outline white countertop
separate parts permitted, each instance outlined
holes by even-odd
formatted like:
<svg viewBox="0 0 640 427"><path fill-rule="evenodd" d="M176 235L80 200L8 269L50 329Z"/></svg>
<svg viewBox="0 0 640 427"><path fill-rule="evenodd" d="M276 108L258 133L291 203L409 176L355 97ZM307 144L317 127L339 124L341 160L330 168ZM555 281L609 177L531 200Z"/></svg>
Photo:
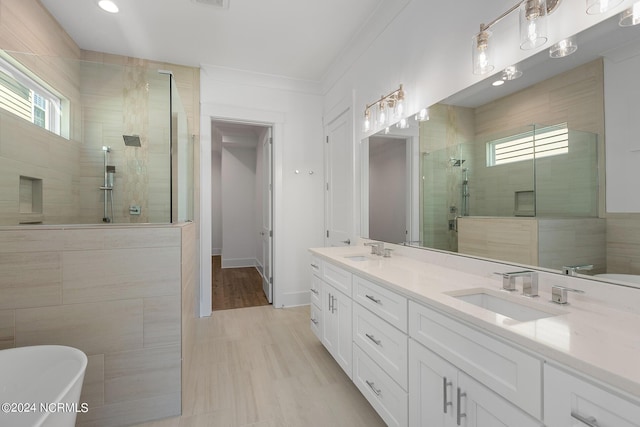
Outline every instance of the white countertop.
<svg viewBox="0 0 640 427"><path fill-rule="evenodd" d="M548 362L556 361L630 394L640 400L640 314L618 309L607 303L600 303L596 295L590 293L578 295L569 293L569 305L559 305L551 302L550 285L541 277L539 297L529 298L522 296L519 291L508 294L510 298L516 298L523 303L546 311L553 310L567 313L525 322L519 322L457 299L446 293L473 288L501 290L502 280L500 276L493 278L477 275L395 254L390 258L371 255L369 247L359 246L315 248L309 250L315 255L361 276L374 281L417 302L430 306L478 328L485 330L536 353ZM345 257L360 255L368 257L366 261L355 261ZM621 288L621 300L631 290ZM614 285L601 284L612 287L607 292L619 292Z"/></svg>

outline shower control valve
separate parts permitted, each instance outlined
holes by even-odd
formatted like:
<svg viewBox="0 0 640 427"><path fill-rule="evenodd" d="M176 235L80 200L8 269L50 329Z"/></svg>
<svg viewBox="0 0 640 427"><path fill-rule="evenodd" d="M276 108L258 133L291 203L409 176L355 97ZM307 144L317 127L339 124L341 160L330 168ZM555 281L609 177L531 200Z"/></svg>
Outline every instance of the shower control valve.
<svg viewBox="0 0 640 427"><path fill-rule="evenodd" d="M129 211L130 215L140 215L141 213L141 207L137 205L131 205Z"/></svg>

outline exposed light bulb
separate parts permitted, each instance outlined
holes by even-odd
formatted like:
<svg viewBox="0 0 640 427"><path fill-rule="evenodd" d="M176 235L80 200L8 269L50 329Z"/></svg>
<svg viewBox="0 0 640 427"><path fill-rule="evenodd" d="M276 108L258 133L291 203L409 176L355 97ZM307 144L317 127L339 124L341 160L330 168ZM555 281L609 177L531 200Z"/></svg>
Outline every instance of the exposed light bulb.
<svg viewBox="0 0 640 427"><path fill-rule="evenodd" d="M482 24L480 28L480 32L472 38L472 55L473 73L479 75L486 74L492 71L495 67L491 64L492 56L492 44L488 42L492 33L484 28L484 24Z"/></svg>
<svg viewBox="0 0 640 427"><path fill-rule="evenodd" d="M405 129L409 128L409 122L406 117L404 117L400 119L400 120L396 125L397 127L401 129Z"/></svg>
<svg viewBox="0 0 640 427"><path fill-rule="evenodd" d="M120 12L118 7L113 1L109 0L101 0L99 1L98 2L98 6L105 11L111 13L116 13Z"/></svg>
<svg viewBox="0 0 640 427"><path fill-rule="evenodd" d="M370 110L368 108L365 112L365 117L363 125L363 131L365 132L369 132L371 128L370 114Z"/></svg>
<svg viewBox="0 0 640 427"><path fill-rule="evenodd" d="M533 49L547 42L546 19L546 0L525 0L520 7L520 29L521 39L520 48L526 50Z"/></svg>
<svg viewBox="0 0 640 427"><path fill-rule="evenodd" d="M385 102L380 102L379 105L378 120L378 124L381 125L385 125L387 121L387 116L386 107L384 103Z"/></svg>
<svg viewBox="0 0 640 427"><path fill-rule="evenodd" d="M385 134L389 134L390 130L390 128L388 127L386 127L384 132Z"/></svg>

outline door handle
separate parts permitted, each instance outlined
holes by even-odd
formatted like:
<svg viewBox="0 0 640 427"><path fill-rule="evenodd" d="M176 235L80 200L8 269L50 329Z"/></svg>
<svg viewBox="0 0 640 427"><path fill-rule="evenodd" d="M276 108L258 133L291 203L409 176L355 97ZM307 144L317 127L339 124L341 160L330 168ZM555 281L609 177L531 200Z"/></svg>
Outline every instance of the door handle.
<svg viewBox="0 0 640 427"><path fill-rule="evenodd" d="M349 238L347 240L341 241L341 243L345 243L346 245L350 245L351 242Z"/></svg>
<svg viewBox="0 0 640 427"><path fill-rule="evenodd" d="M447 394L448 386L452 386L452 382L448 381L446 377L443 377L443 411L446 415L448 406L452 406L454 402L448 402L447 399Z"/></svg>
<svg viewBox="0 0 640 427"><path fill-rule="evenodd" d="M466 417L466 413L462 413L461 410L461 401L462 397L466 397L466 393L462 393L460 387L458 387L457 390L457 425L460 426L461 424L461 419Z"/></svg>
<svg viewBox="0 0 640 427"><path fill-rule="evenodd" d="M370 334L366 333L365 332L365 336L369 339L374 343L379 346L381 345L381 341L380 340L376 340L374 336Z"/></svg>

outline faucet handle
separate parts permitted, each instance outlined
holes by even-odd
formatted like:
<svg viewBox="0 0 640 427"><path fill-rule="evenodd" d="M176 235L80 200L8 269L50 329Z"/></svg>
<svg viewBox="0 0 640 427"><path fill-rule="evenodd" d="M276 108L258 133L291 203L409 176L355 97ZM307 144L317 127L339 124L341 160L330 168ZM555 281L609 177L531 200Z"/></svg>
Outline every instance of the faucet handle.
<svg viewBox="0 0 640 427"><path fill-rule="evenodd" d="M556 285L552 285L552 297L551 301L558 304L568 304L567 292L571 292L583 294L585 293L585 291L577 289Z"/></svg>
<svg viewBox="0 0 640 427"><path fill-rule="evenodd" d="M595 267L594 266L593 264L585 264L583 265L579 265L563 266L562 269L563 274L571 276L576 276L578 271L586 271L591 270Z"/></svg>
<svg viewBox="0 0 640 427"><path fill-rule="evenodd" d="M515 280L512 280L513 276L510 275L510 273L494 272L493 274L499 275L502 276L502 289L509 292L516 291L516 285Z"/></svg>

